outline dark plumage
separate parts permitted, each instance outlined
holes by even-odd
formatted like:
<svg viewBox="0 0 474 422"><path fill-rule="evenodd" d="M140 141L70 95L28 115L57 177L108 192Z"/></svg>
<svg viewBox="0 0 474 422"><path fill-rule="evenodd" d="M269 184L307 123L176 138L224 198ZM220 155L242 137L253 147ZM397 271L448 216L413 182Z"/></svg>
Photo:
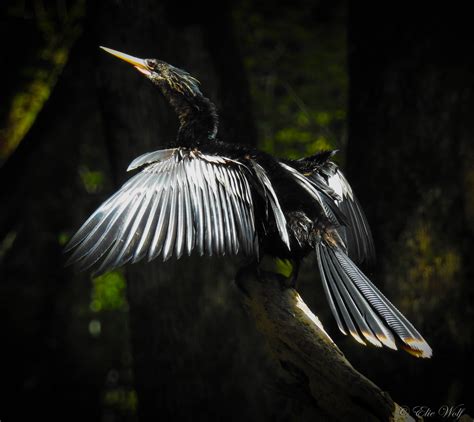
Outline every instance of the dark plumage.
<svg viewBox="0 0 474 422"><path fill-rule="evenodd" d="M83 270L97 265L97 273L145 258L151 260L161 255L164 260L196 252L202 255L244 254L258 261L265 254L290 260L295 264L294 281L301 260L309 254L316 258L331 309L342 333L350 332L357 341L396 349L398 343L412 354L424 357L432 356L429 345L410 323L383 295L357 267L356 263L370 262L375 256L369 227L359 204L343 174L330 159L335 152L328 151L295 161L277 159L256 149L223 142L217 138L218 120L214 104L201 93L198 81L186 72L156 59L139 59L108 49L104 50L132 64L158 87L176 112L180 125L176 140L166 149L144 154L133 161L128 170L140 170L96 211L69 242L68 250L73 250L69 262L75 263Z"/></svg>

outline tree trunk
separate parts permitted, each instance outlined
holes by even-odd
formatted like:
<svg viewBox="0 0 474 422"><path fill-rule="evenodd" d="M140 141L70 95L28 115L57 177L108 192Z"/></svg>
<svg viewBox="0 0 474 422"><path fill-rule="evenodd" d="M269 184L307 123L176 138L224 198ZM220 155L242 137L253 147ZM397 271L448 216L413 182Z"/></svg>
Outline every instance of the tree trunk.
<svg viewBox="0 0 474 422"><path fill-rule="evenodd" d="M473 261L470 255L473 248L474 180L472 168L474 127L472 112L474 105L474 59L466 52L471 50L472 26L466 10L432 5L380 5L358 4L351 5L349 23L350 104L349 115L348 174L366 211L374 233L378 257L376 280L383 283L388 296L420 330L434 349L434 357L431 362L409 361L388 356L380 365L371 364L366 373L379 384L389 378L393 396L410 405L428 405L435 409L446 403L469 403L467 392L471 383L464 368L467 362L455 352L472 348L473 310L468 298L473 296ZM436 373L436 382L429 381L431 373ZM417 378L416 383L406 381Z"/></svg>
<svg viewBox="0 0 474 422"><path fill-rule="evenodd" d="M105 375L95 372L90 362L92 343L87 329L88 317L79 316L78 309L89 306L89 285L87 276L74 276L72 270L64 268L65 260L60 237L70 231L73 222L82 219L83 195L77 184L80 149L85 138L93 145L101 142L93 79L88 70L93 66L92 57L86 53L91 47L87 39L83 39L71 52L71 57L52 96L38 117L35 125L19 147L0 170L0 195L2 206L0 222L1 239L11 239L11 243L2 253L0 260L1 315L4 322L1 370L2 378L2 395L1 418L13 420L30 420L34 418L46 418L50 420L95 420L100 417L101 407L100 397ZM22 366L12 365L14 361Z"/></svg>
<svg viewBox="0 0 474 422"><path fill-rule="evenodd" d="M266 338L273 356L280 365L281 384L289 394L293 395L301 407L297 420L310 420L345 421L349 420L368 421L414 421L405 410L392 401L391 397L354 369L326 332L318 318L312 313L295 290L285 287L287 281L282 275L260 271L248 267L239 271L237 282L245 296L245 302L250 315Z"/></svg>

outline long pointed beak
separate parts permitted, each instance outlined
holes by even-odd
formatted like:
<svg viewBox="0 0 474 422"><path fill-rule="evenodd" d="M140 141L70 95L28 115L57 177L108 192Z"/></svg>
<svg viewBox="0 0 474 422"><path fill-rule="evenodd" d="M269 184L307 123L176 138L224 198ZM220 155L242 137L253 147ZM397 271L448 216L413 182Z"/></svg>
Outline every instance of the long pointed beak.
<svg viewBox="0 0 474 422"><path fill-rule="evenodd" d="M110 54L118 58L123 60L128 63L132 64L136 69L145 74L148 75L150 74L150 70L146 64L145 60L138 58L132 56L112 49L101 46L99 47L104 50Z"/></svg>

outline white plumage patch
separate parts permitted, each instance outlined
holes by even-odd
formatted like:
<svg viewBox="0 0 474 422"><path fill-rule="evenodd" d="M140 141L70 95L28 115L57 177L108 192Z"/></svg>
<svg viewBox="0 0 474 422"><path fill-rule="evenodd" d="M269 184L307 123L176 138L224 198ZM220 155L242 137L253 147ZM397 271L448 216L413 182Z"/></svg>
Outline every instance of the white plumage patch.
<svg viewBox="0 0 474 422"><path fill-rule="evenodd" d="M98 208L70 241L67 249L76 248L68 263L77 262L80 269L87 269L102 260L97 273L145 258L151 260L161 255L165 261L173 256L178 258L195 250L202 255L218 255L243 253L249 255L258 255L258 241L255 227L254 206L252 192L248 179L249 171L244 165L225 157L206 155L198 151L178 148L152 152L139 157L130 164L129 171L143 166L143 170L128 181L111 197ZM283 241L288 242L285 219L270 185L263 169L259 169L258 179L269 195L264 199L269 202L279 225Z"/></svg>

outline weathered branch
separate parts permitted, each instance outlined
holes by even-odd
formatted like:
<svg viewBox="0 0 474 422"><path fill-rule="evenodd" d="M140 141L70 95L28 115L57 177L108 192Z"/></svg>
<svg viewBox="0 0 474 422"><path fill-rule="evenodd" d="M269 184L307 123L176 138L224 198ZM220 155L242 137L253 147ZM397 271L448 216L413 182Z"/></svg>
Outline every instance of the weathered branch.
<svg viewBox="0 0 474 422"><path fill-rule="evenodd" d="M326 420L401 421L413 421L411 417L391 399L389 395L357 371L352 366L325 331L320 321L309 309L294 289L284 287L284 279L281 275L261 271L257 272L249 267L240 271L236 278L236 282L245 295L245 304L249 313L255 320L257 327L264 335L274 356L280 364L285 384L289 385L305 403Z"/></svg>

